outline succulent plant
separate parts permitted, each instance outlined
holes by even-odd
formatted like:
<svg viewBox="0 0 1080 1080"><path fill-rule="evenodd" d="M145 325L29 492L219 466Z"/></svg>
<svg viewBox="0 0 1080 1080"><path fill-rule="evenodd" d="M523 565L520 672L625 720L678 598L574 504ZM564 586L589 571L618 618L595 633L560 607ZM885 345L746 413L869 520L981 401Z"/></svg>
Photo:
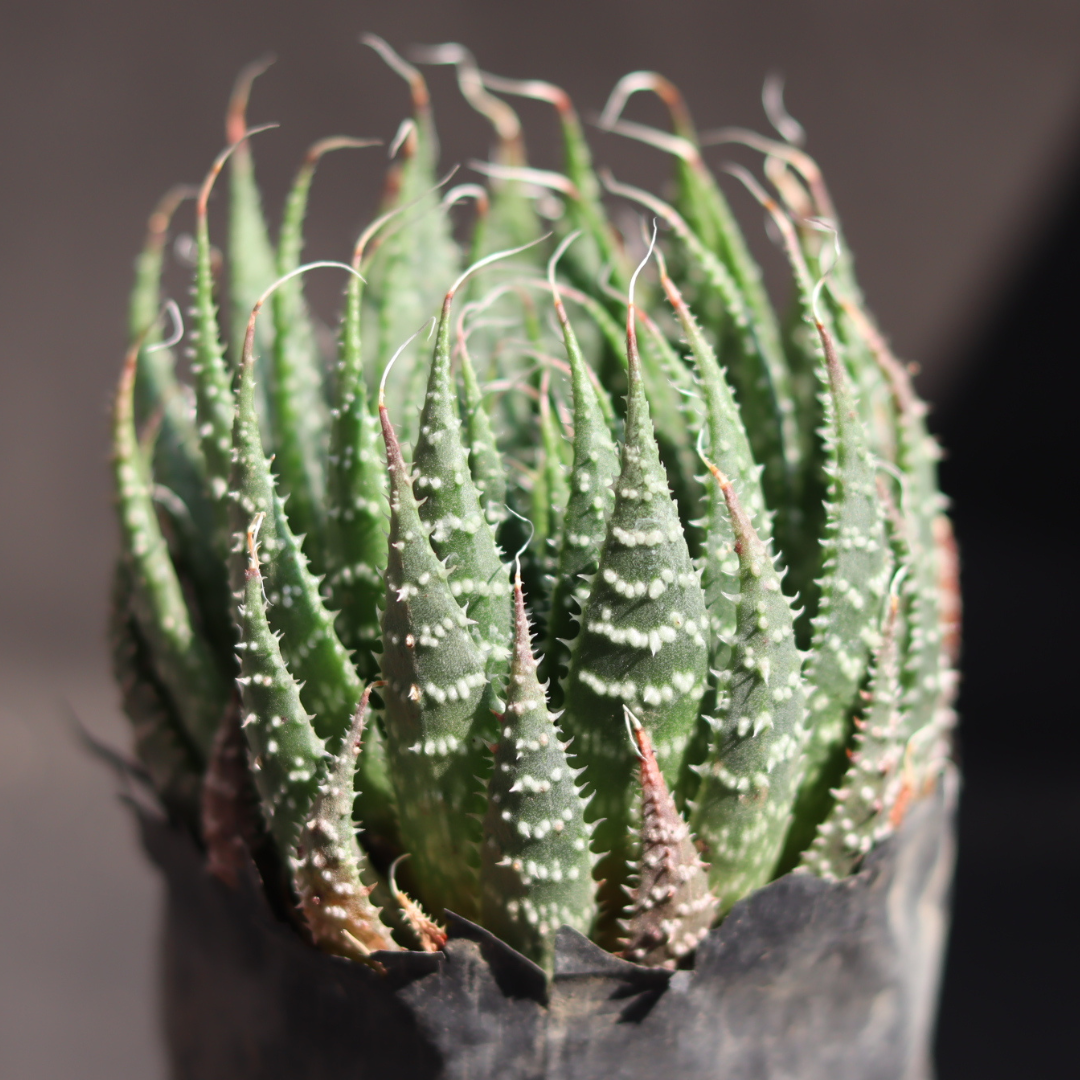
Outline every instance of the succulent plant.
<svg viewBox="0 0 1080 1080"><path fill-rule="evenodd" d="M556 928L567 923L632 961L674 967L739 899L786 871L845 877L937 776L948 752L956 629L955 557L921 402L866 310L820 170L799 146L731 128L699 139L678 90L657 74L634 72L616 86L600 124L669 153L676 167L671 202L596 172L575 109L559 87L485 75L460 45L421 51L420 61L455 64L461 91L495 126L494 160L472 163L489 185L440 181L430 99L422 73L378 38L365 40L408 85L414 110L392 141L383 208L342 262L301 265L304 215L321 155L372 140L324 138L304 157L273 245L261 210L245 108L260 63L241 74L227 118L228 143L199 189L172 191L153 214L131 304L131 343L115 401L113 440L121 541L112 622L115 661L142 771L171 816L206 846L210 867L227 881L256 868L279 911L324 950L377 965L379 951L442 946L444 909L480 923L542 966L550 966ZM738 166L729 170L766 210L791 272L793 302L779 317L701 146L736 141L760 151L774 195ZM195 195L194 282L187 326L171 301L162 319L161 275L173 210ZM516 114L498 92L553 104L565 140L562 172L530 168ZM302 274L318 266L345 274L344 309L335 343L305 302ZM672 114L671 133L620 119L629 97L656 92ZM208 200L228 165L230 226L223 257L210 243ZM644 211L642 230L619 233L602 198L602 189ZM451 218L474 203L472 239L459 245ZM793 129L772 95L772 115L782 133Z"/></svg>

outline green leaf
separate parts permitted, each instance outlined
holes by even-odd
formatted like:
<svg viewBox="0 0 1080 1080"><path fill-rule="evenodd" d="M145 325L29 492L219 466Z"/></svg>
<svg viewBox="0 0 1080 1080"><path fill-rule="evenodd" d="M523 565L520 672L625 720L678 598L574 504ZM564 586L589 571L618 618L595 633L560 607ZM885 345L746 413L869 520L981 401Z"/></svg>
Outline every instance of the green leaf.
<svg viewBox="0 0 1080 1080"><path fill-rule="evenodd" d="M760 481L760 469L755 464L739 409L714 351L660 258L661 282L691 350L705 407L704 430L708 437L709 455L725 475L729 477L761 540L767 544L771 534L771 521L766 509ZM726 501L719 485L709 485L707 490L706 541L702 561L703 583L712 626L712 663L726 668L722 641L735 631L735 603L727 597L738 592L738 561L734 551L735 536Z"/></svg>
<svg viewBox="0 0 1080 1080"><path fill-rule="evenodd" d="M771 880L790 823L791 811L802 775L802 752L805 740L806 691L801 674L803 656L796 647L790 602L783 593L773 557L756 531L730 480L713 464L708 463L726 499L735 539L740 579L731 671L723 686L726 696L706 762L697 768L702 777L690 818L690 827L704 843L710 883L722 914L749 892Z"/></svg>
<svg viewBox="0 0 1080 1080"><path fill-rule="evenodd" d="M704 493L697 476L698 459L695 450L695 443L703 422L700 396L692 373L656 323L643 311L638 312L646 333L641 343L642 376L653 417L662 461L667 471L669 485L678 504L681 519L689 524L697 515ZM686 533L692 555L698 555L696 529Z"/></svg>
<svg viewBox="0 0 1080 1080"><path fill-rule="evenodd" d="M596 571L615 497L612 484L619 472L619 458L601 403L601 396L594 384L554 279L554 267L566 244L565 240L549 265L549 276L556 313L562 329L566 353L570 364L574 422L573 463L569 479L569 495L558 540L558 560L549 616L548 639L543 665L547 678L561 676L569 660L568 641L578 633L575 614L580 611L589 591L585 579ZM562 687L553 681L553 692L561 703Z"/></svg>
<svg viewBox="0 0 1080 1080"><path fill-rule="evenodd" d="M197 258L195 274L194 312L196 327L188 336L195 341L195 352L190 369L195 379L196 403L196 421L205 463L206 477L215 517L215 544L222 555L229 550L227 493L231 468L233 419L235 411L231 376L220 339L207 211L210 194L224 164L251 135L267 128L251 129L222 151L214 161L201 186L196 205L196 232ZM250 313L249 307L245 313L245 327Z"/></svg>
<svg viewBox="0 0 1080 1080"><path fill-rule="evenodd" d="M464 333L458 333L458 355L462 379L461 405L463 413L464 435L467 447L470 471L481 501L487 521L495 529L506 517L506 478L491 421L483 402L483 394L472 363Z"/></svg>
<svg viewBox="0 0 1080 1080"><path fill-rule="evenodd" d="M786 371L777 321L762 281L761 271L750 254L744 238L727 201L703 159L695 127L680 91L668 80L653 72L634 72L622 78L613 91L601 119L601 127L647 142L674 156L677 188L675 203L694 235L722 262L745 301L776 398L782 430L782 440L789 468L794 465L794 418L789 375ZM653 128L617 119L630 95L643 90L654 91L669 109L675 134L671 135ZM732 344L738 351L741 335L719 326L725 353ZM742 383L739 371L734 376Z"/></svg>
<svg viewBox="0 0 1080 1080"><path fill-rule="evenodd" d="M828 490L828 456L823 434L827 425L820 381L822 351L813 309L814 281L802 253L794 224L750 174L738 166L729 166L727 170L741 180L772 218L784 246L793 275L793 300L785 329L784 346L791 374L792 391L796 409L797 461L792 471L790 500L778 509L775 533L788 570L785 586L789 595L799 595L804 609L796 623L796 635L800 645L808 645L812 632L811 621L817 613L820 599L818 578L822 569L821 537L825 534Z"/></svg>
<svg viewBox="0 0 1080 1080"><path fill-rule="evenodd" d="M875 842L885 838L893 829L892 815L903 787L902 767L906 743L903 737L902 695L899 647L903 631L898 594L891 594L874 660L867 705L855 736L850 766L827 817L819 826L811 846L802 853L801 867L829 880L838 880L851 872Z"/></svg>
<svg viewBox="0 0 1080 1080"><path fill-rule="evenodd" d="M556 108L563 140L563 175L533 170L530 178L556 191L564 197L567 205L567 232L580 231L583 235L583 242L567 252L567 267L572 280L587 291L594 288L597 278L603 267L610 267L616 287L624 290L629 280L630 268L620 239L608 220L601 201L601 188L593 167L592 156L577 113L567 93L553 84L534 80L522 81L481 73L482 84L495 91L548 102Z"/></svg>
<svg viewBox="0 0 1080 1080"><path fill-rule="evenodd" d="M958 607L955 546L949 521L944 515L945 500L937 486L937 464L941 452L925 426L926 405L918 398L905 367L895 358L867 315L846 297L842 303L866 342L890 386L897 418L896 464L903 479L898 491L901 522L897 530L901 560L910 568L904 584L904 606L909 635L904 645L905 730L909 738L932 722L939 708L948 707L954 683L950 663L955 661L955 642L946 641L946 634L955 634L957 613L947 610L950 604Z"/></svg>
<svg viewBox="0 0 1080 1080"><path fill-rule="evenodd" d="M378 52L384 61L409 84L414 110L413 119L401 127L393 148L399 151L401 159L388 178L384 210L411 205L417 210L407 223L385 238L372 263L369 279L371 299L377 314L372 371L381 372L399 346L417 327L437 312L448 282L457 275L461 256L451 234L450 223L435 194L438 147L427 87L421 74L397 55L382 39L368 33L362 40ZM399 390L389 402L399 419L402 443L412 444L417 430L417 402L422 400L427 373L424 364L414 363L399 372Z"/></svg>
<svg viewBox="0 0 1080 1080"><path fill-rule="evenodd" d="M251 767L266 823L280 855L284 858L292 854L319 787L326 782L327 750L311 723L312 717L301 704L300 691L281 655L277 638L267 622L263 582L256 543L263 516L261 512L254 514L244 539L246 559L243 588L237 614L240 629L240 684L244 715L242 725L252 756Z"/></svg>
<svg viewBox="0 0 1080 1080"><path fill-rule="evenodd" d="M680 805L692 794L699 783L694 768L705 759L711 740L710 717L723 697L723 684L730 674L732 643L736 631L739 567L732 521L722 489L715 483L706 489L705 514L699 524L705 530L701 554L698 560L710 623L710 694L705 700L693 739L684 754L677 792ZM732 483L763 543L768 544L771 534L771 516L766 510L760 478L761 469L755 464L739 409L713 348L669 274L662 256L658 256L662 286L676 315L694 359L705 415L697 422L700 446L708 436L709 453Z"/></svg>
<svg viewBox="0 0 1080 1080"><path fill-rule="evenodd" d="M413 50L414 57L427 64L450 64L455 66L458 86L463 96L473 108L490 122L497 140L493 153L494 162L506 166L524 166L527 158L520 120L512 108L487 90L472 53L456 42ZM479 219L473 238L473 261L493 252L526 244L536 239L542 231L532 200L518 180L497 181L492 186L489 208ZM482 275L477 275L470 290L474 295L487 291L489 286Z"/></svg>
<svg viewBox="0 0 1080 1080"><path fill-rule="evenodd" d="M133 391L141 342L137 341L127 353L116 396L112 427L114 480L116 488L123 557L134 582L132 603L136 618L151 652L154 668L178 713L186 733L205 760L225 708L227 693L226 682L199 628L195 625L159 524L151 493L149 470L139 446L134 419Z"/></svg>
<svg viewBox="0 0 1080 1080"><path fill-rule="evenodd" d="M362 304L364 284L359 272L365 246L386 220L385 215L371 224L357 241L351 264L357 275L351 275L347 284L331 422L330 449L328 459L328 518L327 583L331 600L339 611L336 626L345 646L355 651L355 662L365 678L373 678L379 666L375 650L379 635L379 615L377 606L384 592L383 572L386 565L386 481L378 423L369 405L364 378L362 352Z"/></svg>
<svg viewBox="0 0 1080 1080"><path fill-rule="evenodd" d="M584 821L586 803L576 784L577 771L569 767L566 751L538 679L519 572L515 584L515 637L501 730L495 750L495 765L487 788L488 805L484 822L480 882L483 925L550 972L553 964L556 931L563 924L588 934L595 914L589 837L594 829Z"/></svg>
<svg viewBox="0 0 1080 1080"><path fill-rule="evenodd" d="M581 306L601 335L608 351L617 356L621 369L625 371L627 364L625 334L619 323L597 299L570 286L559 283L558 288L560 296ZM596 393L597 403L613 437L621 431L621 420L617 416L609 393L599 377L591 368L587 368L590 380ZM570 234L561 241L560 247L569 243L574 234ZM552 290L551 283L547 282L548 290Z"/></svg>
<svg viewBox="0 0 1080 1080"><path fill-rule="evenodd" d="M532 523L535 528L535 544L547 573L554 571L560 525L564 520L569 494L566 465L564 461L568 440L552 407L549 371L545 370L541 380L538 415L540 436L538 468L538 480L534 488ZM541 491L543 498L536 498Z"/></svg>
<svg viewBox="0 0 1080 1080"><path fill-rule="evenodd" d="M181 510L182 523L175 521L169 541L181 576L190 579L206 634L215 650L232 648L232 625L226 575L216 544L214 511L206 490L205 463L195 425L195 411L190 390L177 379L173 350L161 346L156 324L161 303L161 283L164 249L172 214L183 200L198 193L196 189L180 185L167 192L150 217L144 248L136 263L135 282L129 305L129 342L141 341L134 392L135 425L152 436L152 450L148 455L156 490L169 489L173 506Z"/></svg>
<svg viewBox="0 0 1080 1080"><path fill-rule="evenodd" d="M449 339L453 290L445 298L437 332L427 390L420 418L420 431L413 455L415 492L420 500L419 513L429 533L433 553L448 567L450 591L459 604L468 614L472 636L481 652L489 674L505 671L510 639L510 590L508 576L469 469L458 415L456 391L451 377Z"/></svg>
<svg viewBox="0 0 1080 1080"><path fill-rule="evenodd" d="M424 904L437 915L447 907L469 918L478 914L476 878L479 855L479 828L471 804L478 790L476 777L487 774L487 748L494 726L487 704L485 660L469 631L469 620L451 592L446 569L435 554L420 516L409 470L404 460L383 398L379 406L390 484L390 525L385 607L382 618L384 690L388 761L398 801L402 842L411 859Z"/></svg>
<svg viewBox="0 0 1080 1080"><path fill-rule="evenodd" d="M132 573L129 565L121 559L115 568L109 624L109 639L113 676L120 688L122 706L132 725L135 754L167 811L193 828L198 824L201 781L200 757L184 729L154 668L149 647L135 617Z"/></svg>
<svg viewBox="0 0 1080 1080"><path fill-rule="evenodd" d="M234 366L240 363L248 318L255 302L277 277L275 256L262 208L250 145L245 139L247 107L253 81L273 63L273 57L265 57L246 66L237 77L226 116L226 138L235 148L230 164L228 256L230 307L230 353ZM258 354L270 358L273 348L273 325L265 319L259 330Z"/></svg>
<svg viewBox="0 0 1080 1080"><path fill-rule="evenodd" d="M728 171L739 178L768 212L780 234L795 280L793 312L787 342L798 411L799 463L794 472L793 502L779 514L778 532L789 567L788 591L802 596L806 612L797 629L800 641L810 637L809 628L820 602L818 575L821 571L822 552L816 540L827 531L829 451L824 438L829 422L819 396L812 394L811 380L820 380L822 350L813 300L815 286L811 267L823 276L840 272L846 280L850 278L850 261L841 249L840 235L828 223L815 229L804 223L800 232L790 218L743 168L729 165ZM856 332L854 321L830 293L823 294L824 323L835 339L848 376L870 450L882 461L895 458L895 424L891 404L881 373L864 338ZM771 171L782 193L791 190L773 167ZM822 231L833 234L835 240L822 251ZM794 161L810 160L801 152L787 149ZM824 259L822 254L837 251L835 260Z"/></svg>
<svg viewBox="0 0 1080 1080"><path fill-rule="evenodd" d="M274 645L301 686L299 692L318 735L335 754L346 735L362 691L359 677L334 629L334 618L321 599L318 580L311 572L301 547L289 524L263 449L255 403L255 361L253 353L257 315L268 296L262 295L250 317L238 390L234 445L234 462L230 488L230 513L235 544L230 566L235 596L242 597L248 568L241 542L260 513L269 621L281 640ZM377 730L373 725L360 760L360 800L357 806L369 831L392 843L395 833L393 803Z"/></svg>
<svg viewBox="0 0 1080 1080"><path fill-rule="evenodd" d="M818 276L828 275L832 285L823 298L830 315L846 366L852 378L872 449L882 460L894 460L896 448L896 417L891 405L889 380L874 357L874 347L861 328L869 320L864 299L855 277L851 251L844 238L836 211L817 163L805 152L792 146L763 139L735 129L730 137L761 149L767 154L766 169L793 219L798 222L798 244L812 273Z"/></svg>
<svg viewBox="0 0 1080 1080"><path fill-rule="evenodd" d="M822 543L822 575L818 583L818 613L812 620L811 652L805 678L810 686L806 772L795 809L793 825L783 860L786 867L810 841L832 802L832 793L847 767L846 749L858 690L865 679L870 652L879 642L881 601L887 590L892 562L877 483L877 468L850 384L831 333L818 316L815 323L824 348L826 474L829 480L826 511L826 531Z"/></svg>
<svg viewBox="0 0 1080 1080"><path fill-rule="evenodd" d="M642 204L669 224L704 275L708 285L720 298L733 335L730 345L725 340L728 372L736 389L745 427L757 462L764 467L763 484L769 506L774 509L787 503L790 493L790 474L794 449L794 409L786 363L782 354L765 331L730 270L715 253L708 249L674 208L647 192L605 176L605 184L611 192Z"/></svg>
<svg viewBox="0 0 1080 1080"><path fill-rule="evenodd" d="M632 752L624 734L623 705L632 708L656 743L658 760L670 784L674 784L706 687L708 617L704 597L659 457L641 376L635 326L635 309L631 302L628 314L629 396L620 474L614 485L615 501L600 559L581 618L581 631L574 641L566 689L566 730L574 736L573 750L596 794L590 814L604 820L597 832L597 849L608 851L598 870L606 882L607 915L614 916L621 905L618 890L626 878L632 766Z"/></svg>
<svg viewBox="0 0 1080 1080"><path fill-rule="evenodd" d="M325 372L299 276L283 282L273 295L274 334L269 379L271 399L272 439L279 486L294 533L305 537L304 546L316 574L325 572L325 463L330 433L324 381ZM333 150L371 146L376 141L336 137L317 141L308 151L287 198L280 231L275 278L287 275L299 266L303 245L303 225L313 176L322 155Z"/></svg>

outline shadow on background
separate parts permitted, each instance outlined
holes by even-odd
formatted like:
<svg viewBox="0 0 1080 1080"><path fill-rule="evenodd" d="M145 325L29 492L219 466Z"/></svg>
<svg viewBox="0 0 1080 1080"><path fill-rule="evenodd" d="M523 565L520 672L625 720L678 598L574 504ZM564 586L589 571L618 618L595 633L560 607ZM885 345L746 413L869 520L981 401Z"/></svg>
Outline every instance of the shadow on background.
<svg viewBox="0 0 1080 1080"><path fill-rule="evenodd" d="M963 548L967 602L963 734L966 775L956 916L940 1031L940 1080L1070 1077L1076 1068L1064 1041L1076 1006L1078 833L1076 705L1065 696L1075 638L1075 540L1065 527L1076 374L1077 341L1065 324L1078 292L1080 172L1021 285L1002 291L1060 165L1080 98L1080 6L1073 0L754 0L400 0L392 5L361 0L105 0L100 4L4 3L0 48L0 578L0 1075L6 1080L163 1076L155 1019L154 938L158 884L137 851L109 777L75 748L59 702L67 697L95 731L122 745L127 737L108 678L102 639L108 575L115 548L106 457L106 407L123 349L124 304L146 214L171 183L198 178L221 146L223 104L240 65L272 48L281 60L258 84L250 117L283 123L255 149L270 215L277 215L290 173L311 139L330 133L391 137L407 107L405 87L356 41L362 29L377 31L399 47L457 39L471 45L485 69L564 84L586 117L595 115L618 76L639 67L657 68L680 83L703 129L730 123L764 128L758 93L767 71L785 72L790 110L804 123L841 209L870 303L901 354L924 361L923 389L941 406L932 421L951 453L944 470ZM306 255L339 259L378 199L380 150L326 161L315 183ZM482 156L491 135L456 93L450 71L430 73L445 163ZM621 178L659 189L669 172L662 154L591 131L597 157ZM521 104L532 163L548 168L559 160L551 110ZM745 193L730 191L768 275L781 266ZM314 303L328 316L341 287L328 276L312 282ZM655 103L635 101L634 118L660 122ZM1007 301L988 313L987 296Z"/></svg>
<svg viewBox="0 0 1080 1080"><path fill-rule="evenodd" d="M953 498L953 515L963 558L964 642L960 745L965 777L954 921L939 1029L940 1079L1075 1076L1076 1062L1077 965L1080 961L1077 907L1080 890L1080 713L1076 692L1080 569L1076 535L1078 406L1080 386L1080 339L1076 326L1080 289L1080 159L1078 152L1018 278L988 314L966 365L967 376L935 425L948 452L942 467L943 488Z"/></svg>

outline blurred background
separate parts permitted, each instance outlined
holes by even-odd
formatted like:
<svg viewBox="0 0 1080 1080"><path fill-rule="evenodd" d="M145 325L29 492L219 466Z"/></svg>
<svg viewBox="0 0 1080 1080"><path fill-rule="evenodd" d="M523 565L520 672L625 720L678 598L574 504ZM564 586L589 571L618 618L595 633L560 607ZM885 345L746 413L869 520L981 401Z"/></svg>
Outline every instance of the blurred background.
<svg viewBox="0 0 1080 1080"><path fill-rule="evenodd" d="M834 192L870 303L901 356L921 363L920 387L933 404L932 424L950 452L943 471L962 543L967 611L961 737L966 774L955 916L937 1044L940 1080L1073 1076L1078 942L1075 916L1080 875L1077 707L1065 694L1076 659L1076 541L1064 509L1075 500L1077 335L1064 319L1078 309L1080 278L1080 4L1066 0L502 0L306 0L100 0L96 3L0 2L0 770L0 1075L7 1080L162 1078L154 974L159 884L140 854L111 776L75 744L67 709L116 746L127 738L109 677L102 630L115 540L107 465L107 405L123 351L126 294L148 211L171 183L199 179L224 141L222 115L234 75L244 63L271 50L279 61L256 85L249 118L283 125L254 144L270 217L305 146L326 133L391 138L408 105L404 86L357 37L375 31L399 48L456 39L469 45L487 71L560 83L587 117L596 115L620 74L654 67L682 86L702 130L731 123L765 129L759 94L766 74L783 73L789 110L802 122ZM313 192L307 255L341 259L377 201L381 150L328 157ZM445 165L486 153L487 125L463 104L447 68L430 71ZM621 178L660 188L669 166L659 152L595 133L595 154ZM556 130L548 110L521 105L533 165L557 163ZM781 266L745 193L728 187L768 271ZM634 100L633 118L659 122L654 103ZM313 299L330 316L338 283ZM722 146L709 152L715 166L734 154Z"/></svg>

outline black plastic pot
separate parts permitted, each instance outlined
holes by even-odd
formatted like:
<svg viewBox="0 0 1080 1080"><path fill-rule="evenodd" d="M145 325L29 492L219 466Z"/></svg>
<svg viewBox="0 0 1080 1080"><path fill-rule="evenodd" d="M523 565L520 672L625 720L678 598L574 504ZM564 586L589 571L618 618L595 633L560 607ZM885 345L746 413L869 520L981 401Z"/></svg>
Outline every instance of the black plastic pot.
<svg viewBox="0 0 1080 1080"><path fill-rule="evenodd" d="M743 900L697 949L695 969L672 973L621 962L565 926L560 933L554 979L476 925L450 916L450 939L443 954L385 953L387 975L319 953L274 917L256 884L230 889L204 872L201 855L185 835L152 818L142 817L144 845L167 879L168 901L164 935L164 1007L167 1042L174 1080L406 1080L441 1077L465 1080L608 1080L614 1078L661 1080L929 1080L929 1058L953 864L953 815L957 782L951 775L935 794L915 804L899 832L869 854L861 873L834 885L806 875L788 875Z"/></svg>

